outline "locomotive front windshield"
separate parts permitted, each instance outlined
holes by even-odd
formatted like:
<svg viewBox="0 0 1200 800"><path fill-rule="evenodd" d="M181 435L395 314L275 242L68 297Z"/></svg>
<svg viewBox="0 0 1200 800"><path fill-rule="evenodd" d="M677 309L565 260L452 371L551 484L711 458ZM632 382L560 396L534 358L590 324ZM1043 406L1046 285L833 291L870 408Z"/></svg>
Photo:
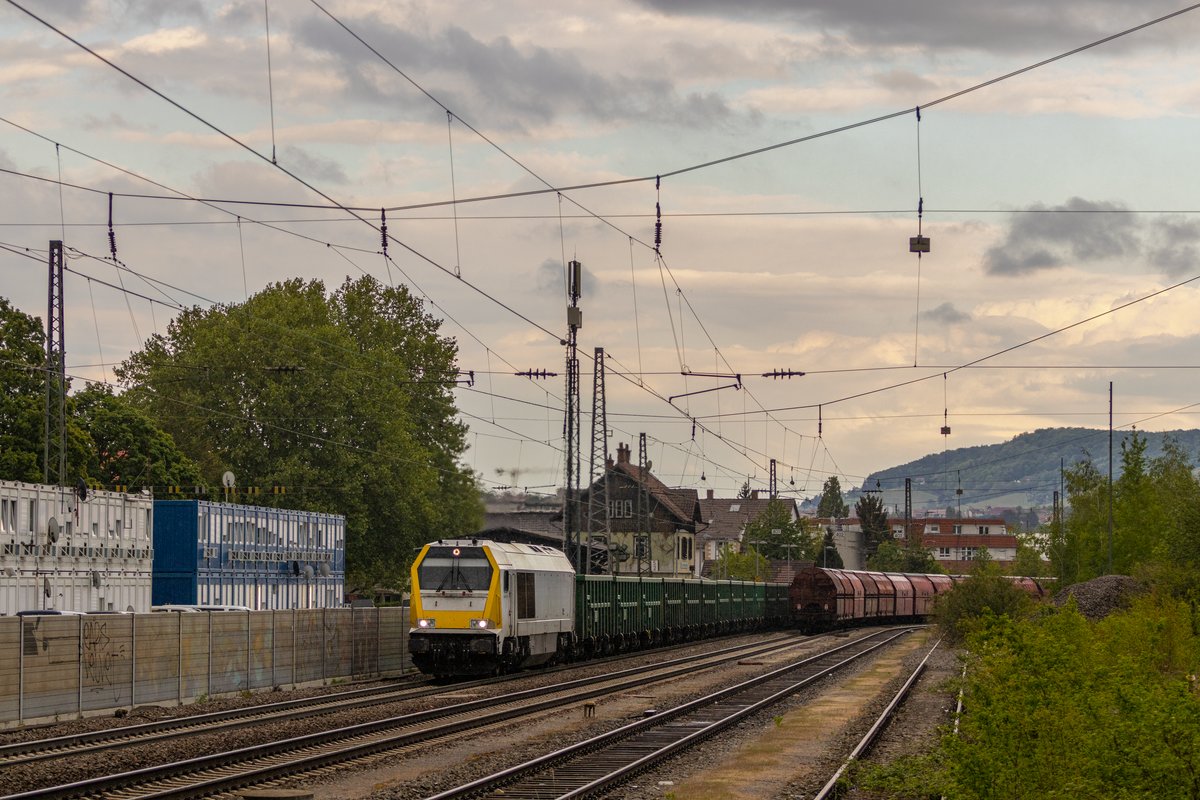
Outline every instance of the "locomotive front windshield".
<svg viewBox="0 0 1200 800"><path fill-rule="evenodd" d="M418 569L418 578L420 591L487 591L491 585L492 567L482 547L430 546Z"/></svg>

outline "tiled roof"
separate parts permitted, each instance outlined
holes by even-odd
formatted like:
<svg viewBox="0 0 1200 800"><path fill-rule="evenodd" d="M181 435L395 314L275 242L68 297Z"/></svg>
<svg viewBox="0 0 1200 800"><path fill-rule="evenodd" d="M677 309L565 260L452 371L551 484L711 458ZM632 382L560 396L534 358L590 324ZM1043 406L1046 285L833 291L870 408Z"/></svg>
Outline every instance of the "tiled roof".
<svg viewBox="0 0 1200 800"><path fill-rule="evenodd" d="M526 534L534 537L550 539L562 543L564 537L561 516L561 511L526 511L522 512L509 512L487 513L480 534L484 534L490 531L500 531Z"/></svg>
<svg viewBox="0 0 1200 800"><path fill-rule="evenodd" d="M709 526L703 531L706 540L739 540L746 525L753 521L767 509L770 499L765 497L753 498L711 498L701 497L699 500L701 520ZM792 505L794 511L795 501L790 499L780 499L783 503Z"/></svg>
<svg viewBox="0 0 1200 800"><path fill-rule="evenodd" d="M685 489L671 489L647 470L643 472L638 466L628 462L620 461L612 465L612 471L624 474L633 480L644 485L648 493L676 519L690 525L698 520L693 512L697 498L696 490Z"/></svg>

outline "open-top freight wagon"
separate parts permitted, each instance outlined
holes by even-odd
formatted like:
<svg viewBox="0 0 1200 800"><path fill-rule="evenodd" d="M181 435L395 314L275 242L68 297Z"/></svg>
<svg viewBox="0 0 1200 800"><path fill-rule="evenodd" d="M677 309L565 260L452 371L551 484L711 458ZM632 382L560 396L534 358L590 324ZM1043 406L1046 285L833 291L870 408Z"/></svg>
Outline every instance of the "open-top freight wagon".
<svg viewBox="0 0 1200 800"><path fill-rule="evenodd" d="M415 665L425 673L444 676L489 674L783 624L788 620L788 584L614 575L577 575L563 552L547 546L463 539L439 541L425 546L412 567L410 651Z"/></svg>

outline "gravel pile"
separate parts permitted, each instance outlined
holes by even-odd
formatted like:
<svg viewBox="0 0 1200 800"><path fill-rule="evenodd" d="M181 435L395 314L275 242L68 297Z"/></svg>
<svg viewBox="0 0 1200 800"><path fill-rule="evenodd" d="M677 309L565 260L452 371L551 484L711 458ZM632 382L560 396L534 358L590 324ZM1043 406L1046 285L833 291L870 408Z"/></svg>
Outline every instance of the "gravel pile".
<svg viewBox="0 0 1200 800"><path fill-rule="evenodd" d="M1081 614L1090 620L1099 620L1115 612L1128 608L1133 597L1144 592L1143 586L1131 577L1119 575L1108 575L1066 587L1053 598L1056 606L1063 606L1073 597Z"/></svg>

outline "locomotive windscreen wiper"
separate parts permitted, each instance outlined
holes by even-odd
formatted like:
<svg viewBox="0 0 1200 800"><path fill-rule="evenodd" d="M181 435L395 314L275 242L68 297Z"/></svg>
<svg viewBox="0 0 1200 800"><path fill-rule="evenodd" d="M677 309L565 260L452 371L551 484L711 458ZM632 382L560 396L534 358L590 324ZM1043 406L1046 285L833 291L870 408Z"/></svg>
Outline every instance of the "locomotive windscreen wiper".
<svg viewBox="0 0 1200 800"><path fill-rule="evenodd" d="M449 570L439 585L436 591L441 591L447 588L446 586L447 582L451 583L449 590L456 590L473 591L461 568L460 563L458 559L454 559Z"/></svg>

